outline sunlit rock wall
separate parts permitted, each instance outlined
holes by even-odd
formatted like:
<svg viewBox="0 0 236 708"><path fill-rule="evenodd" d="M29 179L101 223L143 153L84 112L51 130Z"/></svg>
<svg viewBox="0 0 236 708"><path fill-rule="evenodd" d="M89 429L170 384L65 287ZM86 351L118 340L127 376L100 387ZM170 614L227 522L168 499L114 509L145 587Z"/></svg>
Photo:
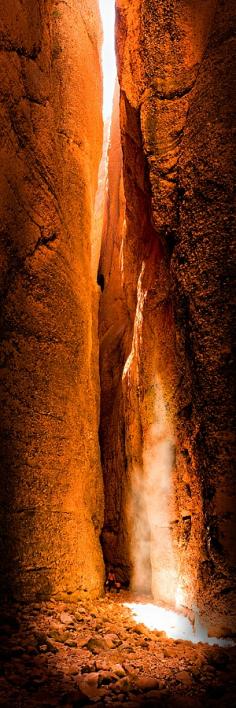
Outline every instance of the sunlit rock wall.
<svg viewBox="0 0 236 708"><path fill-rule="evenodd" d="M97 334L97 322L93 323L92 306L94 287L91 276L91 223L102 144L102 105L100 59L101 28L96 0L62 2L38 0L2 0L0 16L0 92L1 98L0 169L1 349L0 379L1 395L1 439L0 452L1 476L0 499L1 518L0 581L3 595L25 598L66 594L69 598L84 591L97 595L103 587L103 564L99 541L103 517L103 495L98 440L99 396Z"/></svg>
<svg viewBox="0 0 236 708"><path fill-rule="evenodd" d="M102 426L103 461L107 501L107 531L119 531L120 495L125 479L127 498L124 523L129 541L133 585L142 589L152 588L154 597L190 609L197 605L210 629L224 634L235 626L235 601L233 575L235 564L235 486L232 465L232 406L231 305L233 184L232 128L235 97L234 74L235 31L233 25L234 3L214 0L171 3L134 0L117 0L117 23L116 36L121 99L120 107L126 205L126 224L119 247L120 258L111 255L111 262L103 267L106 297L107 275L115 268L114 282L122 281L122 298L108 285L106 311L114 311L113 325L106 329L108 342L102 341L102 388L108 390L112 415ZM118 568L121 563L120 543L116 543ZM118 338L118 298L122 312ZM120 409L124 412L124 425L119 431ZM112 453L107 447L116 436ZM132 330L131 338L126 336L127 328ZM126 549L123 562L127 564Z"/></svg>

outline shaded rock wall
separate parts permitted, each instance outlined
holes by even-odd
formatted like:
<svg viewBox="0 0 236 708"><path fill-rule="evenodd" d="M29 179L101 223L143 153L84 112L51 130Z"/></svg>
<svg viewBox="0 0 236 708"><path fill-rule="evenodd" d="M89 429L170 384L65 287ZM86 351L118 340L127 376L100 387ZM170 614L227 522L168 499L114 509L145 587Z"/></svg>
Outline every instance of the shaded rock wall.
<svg viewBox="0 0 236 708"><path fill-rule="evenodd" d="M117 552L113 562L127 570L130 555L134 586L152 590L155 598L192 609L197 605L205 622L222 634L235 626L235 486L232 465L232 366L231 341L233 181L232 130L235 96L234 78L235 24L233 1L151 2L147 0L117 0L117 49L121 99L120 107L126 205L125 229L118 228L107 256L105 229L102 263L105 286L101 307L102 329L101 359L102 393L102 449L107 506L105 531ZM118 536L120 527L126 540L123 558ZM119 430L120 410L126 423ZM115 444L111 453L108 445L112 440ZM110 240L115 230L110 226Z"/></svg>
<svg viewBox="0 0 236 708"><path fill-rule="evenodd" d="M122 271L122 250L125 209L119 111L119 89L117 83L114 99L108 155L107 187L102 240L98 277L101 288L99 319L101 401L100 424L100 442L107 502L106 506L102 542L106 563L111 567L115 566L120 578L124 581L129 578L129 563L127 526L124 522L125 506L127 493L124 416L122 386L122 374L124 365L130 350L132 332L123 288Z"/></svg>
<svg viewBox="0 0 236 708"><path fill-rule="evenodd" d="M96 0L66 3L49 0L2 0L0 16L0 94L1 98L0 169L1 351L0 362L1 412L0 451L1 479L0 502L1 525L0 574L3 593L23 598L86 592L97 595L103 587L103 562L98 538L103 521L103 494L98 441L98 420L99 398L96 308L93 316L94 286L91 277L91 222L102 142L100 47L101 29Z"/></svg>

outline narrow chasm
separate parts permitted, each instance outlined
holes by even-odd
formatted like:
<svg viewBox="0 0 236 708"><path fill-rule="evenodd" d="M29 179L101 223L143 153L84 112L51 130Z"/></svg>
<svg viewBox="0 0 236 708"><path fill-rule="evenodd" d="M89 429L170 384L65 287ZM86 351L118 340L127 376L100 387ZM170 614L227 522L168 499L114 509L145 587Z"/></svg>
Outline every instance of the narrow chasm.
<svg viewBox="0 0 236 708"><path fill-rule="evenodd" d="M235 0L214 0L171 3L167 0L69 0L2 0L0 15L0 216L0 291L1 301L0 384L1 399L0 446L1 483L0 490L0 705L10 708L113 706L176 708L223 708L236 702L235 501L233 414L232 291L235 172L232 139L235 116Z"/></svg>

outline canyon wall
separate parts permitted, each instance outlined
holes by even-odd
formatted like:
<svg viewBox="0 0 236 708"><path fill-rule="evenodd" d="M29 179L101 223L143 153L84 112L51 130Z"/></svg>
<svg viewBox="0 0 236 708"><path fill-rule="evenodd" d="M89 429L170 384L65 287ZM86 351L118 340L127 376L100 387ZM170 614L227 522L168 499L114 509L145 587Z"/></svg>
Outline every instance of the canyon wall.
<svg viewBox="0 0 236 708"><path fill-rule="evenodd" d="M91 274L91 226L99 163L102 149L102 86L100 64L101 27L96 0L73 0L69 3L54 0L2 0L0 18L0 95L1 99L0 166L1 200L0 204L1 326L0 386L1 390L0 458L1 472L0 504L1 532L0 562L1 595L26 599L63 595L70 597L86 592L95 595L103 589L103 563L99 540L103 519L103 491L98 440L99 396L97 332L97 296Z"/></svg>
<svg viewBox="0 0 236 708"><path fill-rule="evenodd" d="M116 183L116 205L110 203L100 266L104 282L100 313L102 412L101 440L107 512L103 537L106 560L113 563L122 579L130 575L135 589L151 590L155 599L177 605L191 612L198 609L209 630L223 634L236 628L235 596L235 485L232 464L233 398L231 341L233 181L232 127L235 108L234 66L235 56L235 21L233 0L181 0L177 3L166 1L117 0L116 40L120 89L120 110L125 200L125 219L119 220L124 211L123 200L118 205L119 187ZM110 190L114 179L121 181L120 162L112 167L112 145L110 151Z"/></svg>
<svg viewBox="0 0 236 708"><path fill-rule="evenodd" d="M122 371L130 350L132 333L124 294L121 268L125 210L122 157L120 133L119 102L119 88L117 82L114 98L108 155L108 170L102 241L98 277L101 288L99 319L101 401L100 424L100 438L102 462L106 495L105 515L102 542L106 564L111 568L115 567L120 579L124 582L129 579L129 545L125 520L126 484L124 412L122 386Z"/></svg>

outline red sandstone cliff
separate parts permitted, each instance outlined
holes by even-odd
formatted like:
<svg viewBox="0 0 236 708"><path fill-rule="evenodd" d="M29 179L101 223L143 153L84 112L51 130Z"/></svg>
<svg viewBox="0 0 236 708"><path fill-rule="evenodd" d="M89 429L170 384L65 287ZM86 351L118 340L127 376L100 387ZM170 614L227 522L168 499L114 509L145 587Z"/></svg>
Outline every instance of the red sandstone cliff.
<svg viewBox="0 0 236 708"><path fill-rule="evenodd" d="M134 0L117 0L117 48L121 94L120 107L126 205L126 228L118 223L119 206L108 208L101 263L105 284L100 313L102 410L101 437L106 500L105 548L114 548L113 563L125 573L129 562L126 548L130 547L133 581L136 587L151 587L155 598L190 608L197 605L209 627L223 633L235 627L234 585L235 549L235 486L232 465L232 406L231 305L233 185L232 132L235 93L233 85L235 43L234 4L232 0L221 3L216 0L171 3ZM110 190L120 173L117 165L110 177Z"/></svg>
<svg viewBox="0 0 236 708"><path fill-rule="evenodd" d="M100 593L103 586L103 564L99 541L99 536L103 520L103 493L98 441L98 373L97 324L92 322L92 306L94 287L91 276L91 225L102 139L100 48L101 30L96 0L86 0L82 3L72 0L69 4L52 0L2 0L0 16L0 93L1 97L0 170L1 202L0 206L1 312L1 478L0 507L2 531L0 557L2 589L9 595L27 598L63 594Z"/></svg>

